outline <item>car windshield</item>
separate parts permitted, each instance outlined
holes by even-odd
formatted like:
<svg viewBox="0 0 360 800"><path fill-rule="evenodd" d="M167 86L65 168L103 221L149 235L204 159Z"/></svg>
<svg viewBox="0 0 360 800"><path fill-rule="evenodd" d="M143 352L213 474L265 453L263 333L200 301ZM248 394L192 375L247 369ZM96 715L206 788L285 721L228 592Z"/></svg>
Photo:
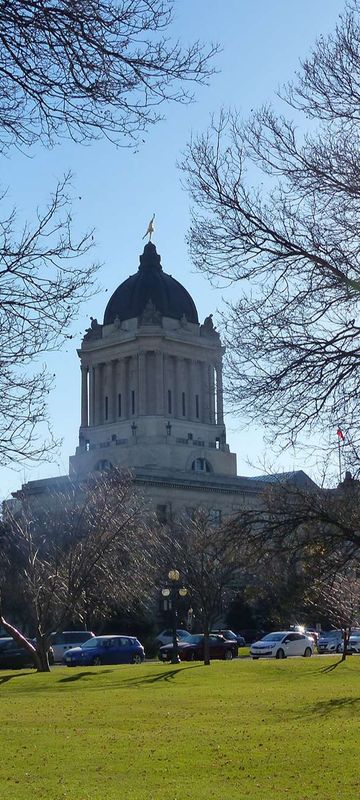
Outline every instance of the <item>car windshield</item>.
<svg viewBox="0 0 360 800"><path fill-rule="evenodd" d="M277 633L272 633L268 634L261 639L261 642L266 641L264 642L271 641L280 641L285 636L284 632L275 632Z"/></svg>
<svg viewBox="0 0 360 800"><path fill-rule="evenodd" d="M337 630L332 630L334 631L326 631L321 634L321 637L324 638L338 638L340 634L341 636L341 631Z"/></svg>
<svg viewBox="0 0 360 800"><path fill-rule="evenodd" d="M90 639L82 644L81 643L81 648L84 649L86 649L96 647L99 645L100 641L100 640L95 637L94 637Z"/></svg>

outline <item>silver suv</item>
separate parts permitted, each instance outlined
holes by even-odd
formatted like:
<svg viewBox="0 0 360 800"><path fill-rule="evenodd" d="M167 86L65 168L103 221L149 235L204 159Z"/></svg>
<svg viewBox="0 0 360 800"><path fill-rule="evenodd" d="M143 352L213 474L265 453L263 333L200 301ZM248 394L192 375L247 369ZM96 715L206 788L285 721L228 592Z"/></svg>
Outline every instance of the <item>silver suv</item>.
<svg viewBox="0 0 360 800"><path fill-rule="evenodd" d="M163 646L163 645L172 643L173 639L173 630L169 628L162 631L155 637L155 641L159 646ZM180 641L184 641L190 636L191 636L190 632L184 629L176 629L177 639Z"/></svg>
<svg viewBox="0 0 360 800"><path fill-rule="evenodd" d="M339 629L332 630L326 631L321 632L320 636L317 643L317 648L319 653L338 653L342 652L343 648L343 632Z"/></svg>
<svg viewBox="0 0 360 800"><path fill-rule="evenodd" d="M94 636L94 632L81 630L82 631L65 631L52 634L51 639L51 644L54 655L54 662L62 662L65 652L70 649L81 645Z"/></svg>

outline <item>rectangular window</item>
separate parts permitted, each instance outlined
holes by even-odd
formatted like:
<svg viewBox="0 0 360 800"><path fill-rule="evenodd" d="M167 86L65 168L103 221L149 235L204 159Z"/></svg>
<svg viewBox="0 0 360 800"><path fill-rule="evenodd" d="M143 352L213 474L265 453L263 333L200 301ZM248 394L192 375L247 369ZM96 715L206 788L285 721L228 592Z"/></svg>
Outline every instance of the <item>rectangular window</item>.
<svg viewBox="0 0 360 800"><path fill-rule="evenodd" d="M122 397L120 392L118 395L118 417L121 417L122 415Z"/></svg>
<svg viewBox="0 0 360 800"><path fill-rule="evenodd" d="M109 412L108 403L108 396L105 396L105 420L108 420L108 410Z"/></svg>
<svg viewBox="0 0 360 800"><path fill-rule="evenodd" d="M182 392L182 415L185 416L186 414L186 401L185 394L186 393Z"/></svg>
<svg viewBox="0 0 360 800"><path fill-rule="evenodd" d="M196 414L196 418L199 418L199 396L197 393L195 397Z"/></svg>
<svg viewBox="0 0 360 800"><path fill-rule="evenodd" d="M131 412L133 416L135 413L135 392L136 391L132 390L131 395Z"/></svg>
<svg viewBox="0 0 360 800"><path fill-rule="evenodd" d="M171 414L172 412L172 397L171 390L168 390L168 413Z"/></svg>

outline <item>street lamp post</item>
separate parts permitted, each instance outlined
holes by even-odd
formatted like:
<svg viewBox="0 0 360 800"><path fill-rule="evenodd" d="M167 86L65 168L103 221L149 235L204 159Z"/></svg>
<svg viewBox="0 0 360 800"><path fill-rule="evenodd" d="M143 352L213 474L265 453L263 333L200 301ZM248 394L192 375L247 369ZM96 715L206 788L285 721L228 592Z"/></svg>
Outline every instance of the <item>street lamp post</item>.
<svg viewBox="0 0 360 800"><path fill-rule="evenodd" d="M187 596L187 589L179 584L180 575L178 569L171 569L168 574L168 577L171 585L162 589L162 596L171 599L172 625L173 647L171 662L174 664L179 663L180 659L178 647L177 632L177 612L178 598Z"/></svg>

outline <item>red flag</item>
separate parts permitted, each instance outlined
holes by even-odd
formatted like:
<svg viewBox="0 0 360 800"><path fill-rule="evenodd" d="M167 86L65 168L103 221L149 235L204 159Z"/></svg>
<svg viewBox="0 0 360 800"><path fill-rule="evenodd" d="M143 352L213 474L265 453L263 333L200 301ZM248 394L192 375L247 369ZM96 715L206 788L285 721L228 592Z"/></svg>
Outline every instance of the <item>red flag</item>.
<svg viewBox="0 0 360 800"><path fill-rule="evenodd" d="M345 437L340 427L338 427L337 432L337 436L338 436L340 440L344 441L345 439Z"/></svg>

